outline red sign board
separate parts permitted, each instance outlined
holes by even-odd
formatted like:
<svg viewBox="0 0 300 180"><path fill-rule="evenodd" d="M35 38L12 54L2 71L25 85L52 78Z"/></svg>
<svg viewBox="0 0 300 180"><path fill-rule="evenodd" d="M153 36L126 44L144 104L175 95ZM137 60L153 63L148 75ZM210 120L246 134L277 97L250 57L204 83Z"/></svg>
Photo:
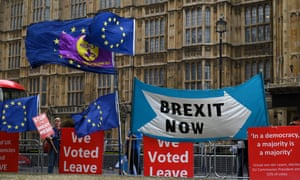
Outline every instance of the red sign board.
<svg viewBox="0 0 300 180"><path fill-rule="evenodd" d="M19 144L19 133L12 133L0 132L0 172L17 172L18 170L18 162Z"/></svg>
<svg viewBox="0 0 300 180"><path fill-rule="evenodd" d="M83 137L78 138L73 128L62 128L61 143L60 148L59 173L76 174L102 174L102 164L104 140L104 132L100 131Z"/></svg>
<svg viewBox="0 0 300 180"><path fill-rule="evenodd" d="M169 177L192 178L194 175L194 164L193 153L194 155L193 147L193 143L181 142L180 143L174 142L169 142L151 138L144 136L143 141L144 139L144 176L158 176Z"/></svg>
<svg viewBox="0 0 300 180"><path fill-rule="evenodd" d="M41 138L44 139L47 137L49 137L54 134L54 131L45 113L43 113L38 116L34 117L33 120L37 129L39 133Z"/></svg>
<svg viewBox="0 0 300 180"><path fill-rule="evenodd" d="M300 126L278 126L274 127L254 128L248 129L249 157L249 171L251 180L262 180L260 179L269 180L294 179L299 179L300 175L300 158L299 154L300 150Z"/></svg>

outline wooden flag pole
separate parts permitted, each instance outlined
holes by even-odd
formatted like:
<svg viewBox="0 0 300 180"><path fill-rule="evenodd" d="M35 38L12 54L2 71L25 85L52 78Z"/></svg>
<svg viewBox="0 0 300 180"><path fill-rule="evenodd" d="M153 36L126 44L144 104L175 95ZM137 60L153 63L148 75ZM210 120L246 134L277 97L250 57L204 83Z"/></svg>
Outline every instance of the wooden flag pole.
<svg viewBox="0 0 300 180"><path fill-rule="evenodd" d="M47 137L46 140L48 141L55 152L55 153L59 153L58 152L55 146L51 137Z"/></svg>

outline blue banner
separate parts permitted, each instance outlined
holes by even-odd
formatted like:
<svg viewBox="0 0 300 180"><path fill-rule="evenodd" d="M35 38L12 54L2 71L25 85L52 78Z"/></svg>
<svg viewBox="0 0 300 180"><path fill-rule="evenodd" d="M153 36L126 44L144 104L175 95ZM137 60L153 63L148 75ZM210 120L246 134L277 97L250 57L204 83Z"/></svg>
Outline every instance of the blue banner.
<svg viewBox="0 0 300 180"><path fill-rule="evenodd" d="M236 139L247 139L247 129L250 127L269 126L268 114L266 105L262 75L258 74L248 81L240 85L216 90L180 90L157 87L145 84L136 79L134 81L133 107L131 128L133 132L140 132L147 136L160 139L167 141L186 142L199 142L215 140Z"/></svg>

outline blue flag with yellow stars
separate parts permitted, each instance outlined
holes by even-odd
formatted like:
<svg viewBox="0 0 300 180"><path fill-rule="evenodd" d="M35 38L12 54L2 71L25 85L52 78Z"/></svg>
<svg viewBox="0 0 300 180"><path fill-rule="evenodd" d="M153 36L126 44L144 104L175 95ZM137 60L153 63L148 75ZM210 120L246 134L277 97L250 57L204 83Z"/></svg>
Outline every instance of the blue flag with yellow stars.
<svg viewBox="0 0 300 180"><path fill-rule="evenodd" d="M92 21L92 18L84 18L80 19L63 21L45 21L33 24L28 27L25 41L26 51L26 55L30 64L34 68L46 64L59 64L84 71L108 74L115 74L116 72L113 62L112 52L102 49L87 42L85 40L86 33L89 25Z"/></svg>
<svg viewBox="0 0 300 180"><path fill-rule="evenodd" d="M91 103L89 104L88 108L84 111L80 113L71 115L73 120L74 120L75 130L78 137L82 137L89 134L99 131L106 130L119 127L119 120L117 110L117 105L116 101L117 97L116 98L117 93L111 93L113 94L108 94L100 97Z"/></svg>
<svg viewBox="0 0 300 180"><path fill-rule="evenodd" d="M31 96L27 97L8 100L1 102L1 118L0 131L9 132L24 132L33 130L37 130L32 118L38 115L38 96Z"/></svg>
<svg viewBox="0 0 300 180"><path fill-rule="evenodd" d="M86 40L90 43L107 50L119 53L130 55L134 55L135 28L135 22L133 18L124 18L110 12L103 12L98 14L93 18L93 22L89 26L89 31L88 29Z"/></svg>

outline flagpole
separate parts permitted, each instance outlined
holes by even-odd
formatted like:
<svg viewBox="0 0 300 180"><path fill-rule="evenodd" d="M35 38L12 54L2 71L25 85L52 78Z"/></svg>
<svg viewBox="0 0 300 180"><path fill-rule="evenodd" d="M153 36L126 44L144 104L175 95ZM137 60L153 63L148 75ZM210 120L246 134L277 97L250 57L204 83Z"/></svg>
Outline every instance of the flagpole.
<svg viewBox="0 0 300 180"><path fill-rule="evenodd" d="M119 123L118 130L118 138L119 152L119 156L118 160L119 164L119 175L122 175L123 165L121 161L122 161L122 143L121 128L120 111L119 101L118 94L118 71L117 73L114 77L115 86L114 86L116 94L116 103ZM113 61L115 61L115 53L113 53ZM116 67L115 64L114 66Z"/></svg>
<svg viewBox="0 0 300 180"><path fill-rule="evenodd" d="M38 115L42 114L41 113L40 102L40 96L38 93L37 97L37 101ZM43 153L40 149L39 151L39 155L43 155ZM41 158L41 163L44 164L44 158ZM41 138L39 138L39 142L41 145L42 141L41 143ZM43 167L41 167L41 172L43 172ZM53 142L53 140L51 145L52 147ZM57 152L56 148L55 149Z"/></svg>
<svg viewBox="0 0 300 180"><path fill-rule="evenodd" d="M122 143L121 138L122 140L121 131L121 124L120 117L119 104L118 91L116 91L117 108L117 109L119 121L118 134L119 153L119 175L122 175L123 165L121 162L122 160Z"/></svg>

